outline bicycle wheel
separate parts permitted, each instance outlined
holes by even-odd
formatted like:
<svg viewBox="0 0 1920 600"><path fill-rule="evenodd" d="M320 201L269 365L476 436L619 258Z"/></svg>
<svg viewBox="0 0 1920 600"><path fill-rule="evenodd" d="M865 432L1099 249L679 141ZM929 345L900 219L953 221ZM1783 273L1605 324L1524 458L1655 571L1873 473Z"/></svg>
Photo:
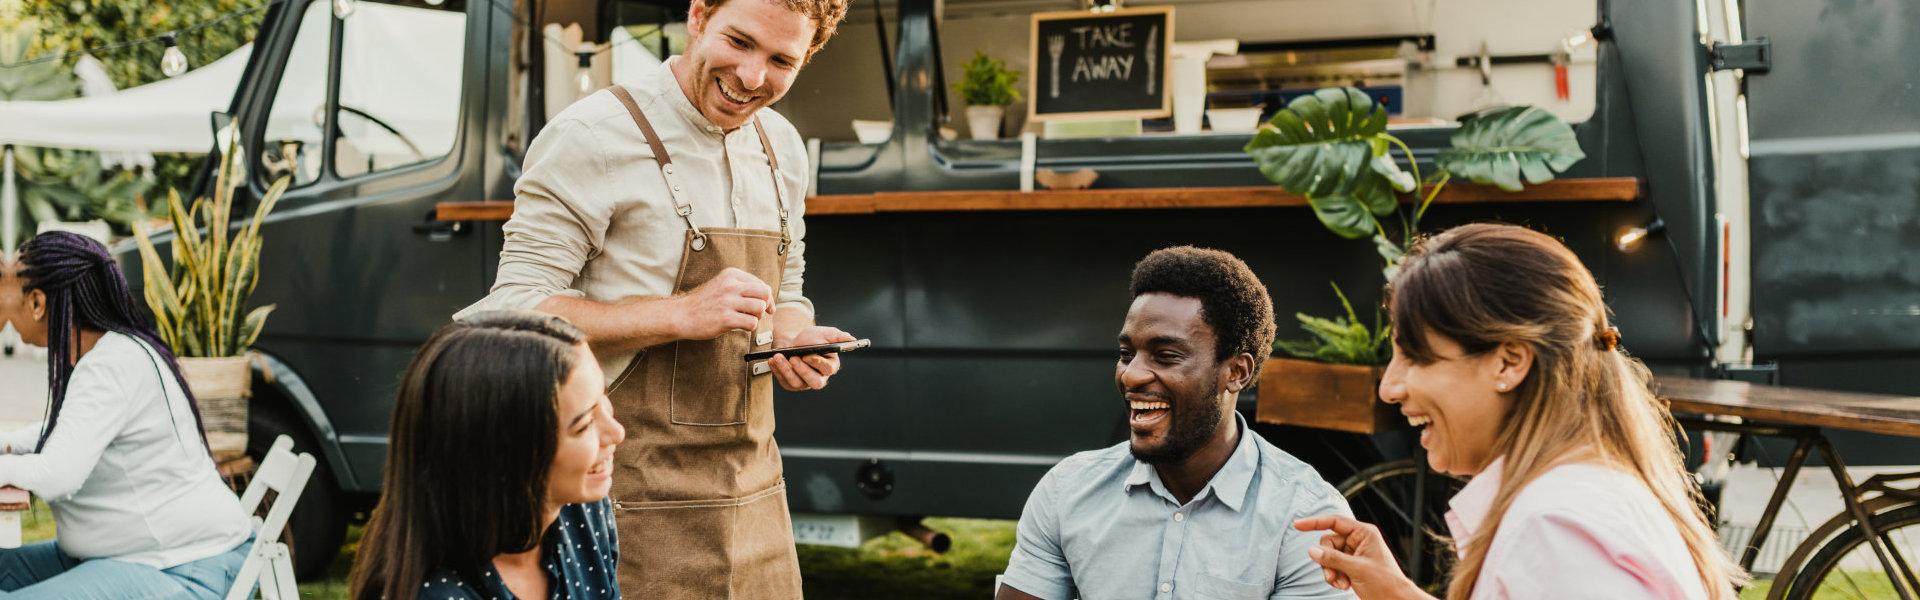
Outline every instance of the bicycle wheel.
<svg viewBox="0 0 1920 600"><path fill-rule="evenodd" d="M1866 544L1864 532L1856 524L1841 531L1820 547L1793 578L1790 587L1783 597L1790 600L1825 599L1874 599L1899 597L1893 582L1870 545ZM1920 505L1906 505L1875 514L1869 519L1889 548L1896 567L1911 573L1914 558L1920 557Z"/></svg>
<svg viewBox="0 0 1920 600"><path fill-rule="evenodd" d="M1357 519L1377 526L1392 549L1404 572L1424 589L1433 592L1444 582L1445 567L1455 561L1452 549L1432 532L1445 532L1444 514L1447 510L1447 501L1465 485L1465 479L1426 470L1425 498L1416 497L1417 478L1426 466L1412 458L1381 463L1363 470L1339 484L1337 488L1349 503ZM1420 526L1413 525L1416 513L1420 518Z"/></svg>

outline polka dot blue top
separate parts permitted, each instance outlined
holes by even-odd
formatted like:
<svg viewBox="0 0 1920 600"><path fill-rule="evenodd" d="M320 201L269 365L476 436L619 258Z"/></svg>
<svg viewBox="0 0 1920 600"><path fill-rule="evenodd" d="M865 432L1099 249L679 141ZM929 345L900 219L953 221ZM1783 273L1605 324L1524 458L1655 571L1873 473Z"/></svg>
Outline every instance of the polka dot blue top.
<svg viewBox="0 0 1920 600"><path fill-rule="evenodd" d="M618 554L617 535L609 501L603 500L595 503L566 505L560 509L557 519L544 535L541 559L549 580L549 600L619 600L620 593L615 576ZM417 598L421 600L540 600L519 598L509 591L490 562L481 571L482 580L478 583L467 581L451 569L440 569L429 576Z"/></svg>

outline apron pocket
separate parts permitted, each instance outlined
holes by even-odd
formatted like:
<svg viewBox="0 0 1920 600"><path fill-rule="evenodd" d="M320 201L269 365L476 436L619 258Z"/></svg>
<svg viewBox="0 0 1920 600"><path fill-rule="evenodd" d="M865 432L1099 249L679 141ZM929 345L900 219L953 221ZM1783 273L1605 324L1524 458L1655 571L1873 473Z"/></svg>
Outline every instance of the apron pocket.
<svg viewBox="0 0 1920 600"><path fill-rule="evenodd" d="M727 598L728 575L732 570L726 550L733 540L733 523L737 507L725 499L708 502L624 503L614 511L619 534L619 570L617 574L624 598Z"/></svg>
<svg viewBox="0 0 1920 600"><path fill-rule="evenodd" d="M740 505L732 552L737 574L733 582L733 597L745 599L801 599L801 577L798 566L784 484L769 493Z"/></svg>
<svg viewBox="0 0 1920 600"><path fill-rule="evenodd" d="M619 531L620 562L618 575L624 598L735 598L744 600L793 599L801 598L801 582L782 483L747 497L703 500L616 503L615 518Z"/></svg>
<svg viewBox="0 0 1920 600"><path fill-rule="evenodd" d="M680 340L673 345L671 386L668 393L670 421L678 425L709 426L728 426L745 424L748 418L747 409L753 381L762 378L749 376L750 365L742 359L752 346L752 332L735 330L712 340Z"/></svg>

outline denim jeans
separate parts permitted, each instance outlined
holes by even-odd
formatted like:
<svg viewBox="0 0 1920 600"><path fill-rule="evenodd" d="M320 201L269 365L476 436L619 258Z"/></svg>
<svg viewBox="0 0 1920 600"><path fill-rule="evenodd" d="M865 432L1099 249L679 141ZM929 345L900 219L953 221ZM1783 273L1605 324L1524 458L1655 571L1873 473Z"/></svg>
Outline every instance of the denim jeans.
<svg viewBox="0 0 1920 600"><path fill-rule="evenodd" d="M17 549L0 549L0 600L219 600L226 595L253 545L252 539L223 554L165 569L161 569L110 559L77 560L61 551L54 540L33 543Z"/></svg>

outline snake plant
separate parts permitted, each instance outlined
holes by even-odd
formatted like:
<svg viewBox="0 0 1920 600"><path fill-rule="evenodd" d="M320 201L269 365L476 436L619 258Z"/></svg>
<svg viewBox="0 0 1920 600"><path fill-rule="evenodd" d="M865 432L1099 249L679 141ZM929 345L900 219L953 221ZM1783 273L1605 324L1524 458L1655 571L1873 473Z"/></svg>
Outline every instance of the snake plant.
<svg viewBox="0 0 1920 600"><path fill-rule="evenodd" d="M169 217L175 236L171 244L172 269L166 268L144 227L134 227L143 267L144 297L154 315L162 339L181 357L228 357L243 355L256 339L274 304L243 312L259 278L258 263L261 250L261 223L290 183L283 175L261 198L250 221L236 228L231 219L234 206L234 157L238 152L232 145L221 156L212 197L195 200L190 206L184 205L177 191L168 191Z"/></svg>

